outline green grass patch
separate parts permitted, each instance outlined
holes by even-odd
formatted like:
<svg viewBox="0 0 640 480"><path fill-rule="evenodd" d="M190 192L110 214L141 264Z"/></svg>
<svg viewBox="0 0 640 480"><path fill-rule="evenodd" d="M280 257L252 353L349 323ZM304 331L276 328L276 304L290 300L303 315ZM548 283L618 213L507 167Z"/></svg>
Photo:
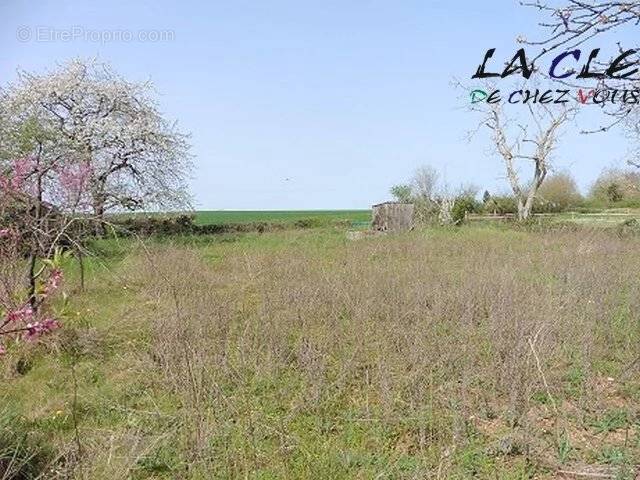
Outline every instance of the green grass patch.
<svg viewBox="0 0 640 480"><path fill-rule="evenodd" d="M300 210L282 211L278 210L270 211L238 211L224 210L222 211L197 211L195 215L195 220L197 225L220 224L231 224L261 222L293 223L299 221L310 219L316 220L324 224L340 222L366 222L370 220L372 213L368 210Z"/></svg>

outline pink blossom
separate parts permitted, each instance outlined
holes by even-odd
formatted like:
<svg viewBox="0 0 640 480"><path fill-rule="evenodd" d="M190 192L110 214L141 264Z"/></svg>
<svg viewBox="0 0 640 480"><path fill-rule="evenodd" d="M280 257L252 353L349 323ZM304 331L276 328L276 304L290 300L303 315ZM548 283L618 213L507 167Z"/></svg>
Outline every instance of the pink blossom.
<svg viewBox="0 0 640 480"><path fill-rule="evenodd" d="M61 186L68 196L79 198L86 189L87 184L92 175L93 171L92 166L88 164L83 163L79 164L64 165L64 168L60 167L56 169L59 174L59 178Z"/></svg>
<svg viewBox="0 0 640 480"><path fill-rule="evenodd" d="M45 285L44 290L45 295L50 294L56 291L59 287L63 279L63 274L61 270L57 268L52 270L48 279Z"/></svg>
<svg viewBox="0 0 640 480"><path fill-rule="evenodd" d="M21 323L32 321L34 313L30 306L25 306L16 310L10 311L6 314L5 321L8 324L18 322L23 322Z"/></svg>
<svg viewBox="0 0 640 480"><path fill-rule="evenodd" d="M25 338L30 341L35 340L42 335L49 333L57 329L61 326L57 320L49 318L47 318L41 321L27 324L27 330L25 334Z"/></svg>
<svg viewBox="0 0 640 480"><path fill-rule="evenodd" d="M14 161L10 172L6 175L0 176L0 191L11 193L22 191L26 191L31 194L30 190L33 190L33 185L31 186L27 185L26 182L30 175L38 168L35 159L32 157L25 157Z"/></svg>
<svg viewBox="0 0 640 480"><path fill-rule="evenodd" d="M2 356L6 354L6 349L3 344L0 343L0 356Z"/></svg>
<svg viewBox="0 0 640 480"><path fill-rule="evenodd" d="M0 238L7 238L11 236L12 232L10 229L6 228L4 229L0 229Z"/></svg>

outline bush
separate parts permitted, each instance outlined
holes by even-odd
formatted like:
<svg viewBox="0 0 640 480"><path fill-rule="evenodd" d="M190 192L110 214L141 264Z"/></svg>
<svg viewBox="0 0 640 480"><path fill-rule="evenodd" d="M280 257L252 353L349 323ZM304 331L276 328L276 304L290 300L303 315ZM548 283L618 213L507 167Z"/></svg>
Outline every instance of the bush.
<svg viewBox="0 0 640 480"><path fill-rule="evenodd" d="M196 232L197 226L194 222L194 217L189 215L167 216L153 215L149 216L135 215L126 217L122 220L117 220L112 223L121 229L126 233L146 236L153 235L165 235L190 234Z"/></svg>
<svg viewBox="0 0 640 480"><path fill-rule="evenodd" d="M602 172L591 188L590 195L591 199L604 203L610 206L619 206L618 204L622 202L630 202L640 203L640 172L636 171L619 169L607 169Z"/></svg>
<svg viewBox="0 0 640 480"><path fill-rule="evenodd" d="M539 213L556 213L565 211L580 206L583 199L572 176L567 173L558 173L547 178L538 190L534 204L534 212Z"/></svg>
<svg viewBox="0 0 640 480"><path fill-rule="evenodd" d="M640 236L640 222L636 219L628 219L623 222L617 226L617 234L621 237L636 236Z"/></svg>
<svg viewBox="0 0 640 480"><path fill-rule="evenodd" d="M411 203L413 200L412 189L410 185L402 184L393 186L390 190L391 195L392 194L396 201L403 203Z"/></svg>
<svg viewBox="0 0 640 480"><path fill-rule="evenodd" d="M485 202L483 207L484 213L491 214L516 214L518 209L516 199L512 196L505 195L503 196L491 196L489 201Z"/></svg>
<svg viewBox="0 0 640 480"><path fill-rule="evenodd" d="M115 220L111 222L115 227L115 233L126 236L130 235L151 236L206 235L233 233L238 233L278 231L288 228L296 228L300 229L315 228L322 226L322 220L315 218L300 219L290 224L283 222L253 222L197 225L193 215L183 215L173 216L147 216L137 215L129 216L123 219Z"/></svg>
<svg viewBox="0 0 640 480"><path fill-rule="evenodd" d="M475 198L468 196L463 196L455 199L451 214L454 223L459 224L463 222L465 218L467 213L477 213L482 210L481 205Z"/></svg>
<svg viewBox="0 0 640 480"><path fill-rule="evenodd" d="M297 228L305 229L310 228L318 228L322 226L322 222L320 219L316 218L309 218L305 219L302 219L296 220L293 225Z"/></svg>

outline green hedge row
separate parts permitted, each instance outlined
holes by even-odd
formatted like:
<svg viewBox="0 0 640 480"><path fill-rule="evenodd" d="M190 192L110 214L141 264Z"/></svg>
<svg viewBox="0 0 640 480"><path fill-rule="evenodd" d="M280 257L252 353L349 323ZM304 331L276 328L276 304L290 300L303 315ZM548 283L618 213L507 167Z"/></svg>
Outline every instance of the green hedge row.
<svg viewBox="0 0 640 480"><path fill-rule="evenodd" d="M301 219L291 223L277 222L255 222L199 225L195 223L194 215L182 215L172 216L149 216L135 215L110 222L115 233L119 235L161 236L188 235L203 235L248 232L260 232L277 231L294 228L300 229L309 228L315 228L321 226L321 221L317 219Z"/></svg>

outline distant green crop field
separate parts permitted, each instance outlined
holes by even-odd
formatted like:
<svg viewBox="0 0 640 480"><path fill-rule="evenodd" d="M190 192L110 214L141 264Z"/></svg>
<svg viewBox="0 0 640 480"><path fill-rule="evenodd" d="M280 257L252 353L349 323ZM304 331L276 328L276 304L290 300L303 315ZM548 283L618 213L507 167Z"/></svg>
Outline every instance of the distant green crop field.
<svg viewBox="0 0 640 480"><path fill-rule="evenodd" d="M196 223L200 225L215 224L247 223L254 222L281 222L285 223L308 219L315 219L329 223L338 221L365 222L370 220L371 214L369 210L302 210L280 211L228 211L200 211L196 212Z"/></svg>

